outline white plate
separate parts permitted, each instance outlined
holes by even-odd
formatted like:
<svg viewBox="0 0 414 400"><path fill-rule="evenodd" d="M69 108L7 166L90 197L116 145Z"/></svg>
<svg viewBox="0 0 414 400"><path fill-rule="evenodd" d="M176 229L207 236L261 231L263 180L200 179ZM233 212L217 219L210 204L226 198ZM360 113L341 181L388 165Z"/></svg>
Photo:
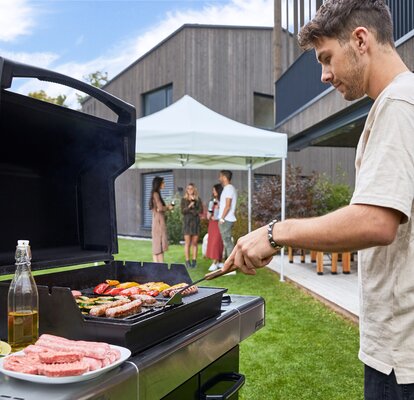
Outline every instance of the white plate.
<svg viewBox="0 0 414 400"><path fill-rule="evenodd" d="M6 375L14 378L37 383L48 384L64 384L84 381L92 379L97 377L115 368L121 364L128 359L131 355L130 350L126 348L114 345L111 345L111 348L116 349L120 351L121 355L120 359L112 364L99 369L94 371L88 372L78 376L60 377L48 377L40 375L27 374L6 370L3 367L3 362L7 357L0 359L0 372ZM13 354L14 355L25 354L21 351Z"/></svg>

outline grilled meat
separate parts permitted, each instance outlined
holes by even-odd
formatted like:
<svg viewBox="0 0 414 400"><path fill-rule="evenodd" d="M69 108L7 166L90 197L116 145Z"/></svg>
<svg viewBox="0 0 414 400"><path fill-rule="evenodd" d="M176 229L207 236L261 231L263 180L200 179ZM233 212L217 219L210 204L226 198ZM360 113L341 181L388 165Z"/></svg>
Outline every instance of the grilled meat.
<svg viewBox="0 0 414 400"><path fill-rule="evenodd" d="M113 307L106 309L105 314L107 317L112 318L123 318L130 315L135 314L141 311L142 301L140 300L134 300L134 301L121 305L117 307Z"/></svg>
<svg viewBox="0 0 414 400"><path fill-rule="evenodd" d="M122 299L116 301L93 307L90 311L89 314L93 316L104 316L106 312L106 310L120 306L125 305L125 304L130 302L130 300L128 299Z"/></svg>

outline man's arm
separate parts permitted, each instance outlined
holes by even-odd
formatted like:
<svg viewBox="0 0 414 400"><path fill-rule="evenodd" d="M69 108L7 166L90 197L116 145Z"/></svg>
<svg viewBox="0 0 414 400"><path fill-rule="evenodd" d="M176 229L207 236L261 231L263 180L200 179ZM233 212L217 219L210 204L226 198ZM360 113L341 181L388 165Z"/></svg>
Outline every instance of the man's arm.
<svg viewBox="0 0 414 400"><path fill-rule="evenodd" d="M224 207L223 213L221 217L222 219L226 219L225 218L227 215L231 208L232 200L232 198L226 198L225 201L226 199L225 209Z"/></svg>
<svg viewBox="0 0 414 400"><path fill-rule="evenodd" d="M394 240L403 215L399 211L389 208L375 206L354 204L343 208L324 216L306 219L293 219L275 224L273 230L273 238L279 245L330 252L353 251L376 246L383 246L391 244ZM255 274L255 269L268 265L276 251L269 244L266 225L239 239L232 253L225 263L224 270L230 269L234 264L247 274Z"/></svg>

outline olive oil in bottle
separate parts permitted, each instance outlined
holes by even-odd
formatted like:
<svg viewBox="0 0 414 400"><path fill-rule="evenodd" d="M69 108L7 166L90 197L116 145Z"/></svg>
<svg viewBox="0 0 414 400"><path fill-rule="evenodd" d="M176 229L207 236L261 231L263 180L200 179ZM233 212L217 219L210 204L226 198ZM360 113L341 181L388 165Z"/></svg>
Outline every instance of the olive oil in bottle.
<svg viewBox="0 0 414 400"><path fill-rule="evenodd" d="M19 240L16 249L16 271L10 286L8 294L8 342L12 348L13 352L21 350L27 346L34 343L38 338L39 323L38 322L38 291L31 270L31 252L28 240Z"/></svg>

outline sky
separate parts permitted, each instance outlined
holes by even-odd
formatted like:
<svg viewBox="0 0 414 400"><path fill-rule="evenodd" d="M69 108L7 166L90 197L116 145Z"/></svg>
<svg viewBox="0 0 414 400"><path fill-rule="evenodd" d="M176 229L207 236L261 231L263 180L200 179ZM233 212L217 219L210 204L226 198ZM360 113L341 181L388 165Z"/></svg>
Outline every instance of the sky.
<svg viewBox="0 0 414 400"><path fill-rule="evenodd" d="M25 63L57 71L81 80L88 74L97 71L107 72L110 79L175 31L185 23L228 25L273 26L273 0L183 0L179 1L165 0L0 0L0 56ZM74 91L58 85L31 80L20 79L14 81L13 90L24 94L43 89L50 97L65 93L68 97L67 103L74 108L77 100Z"/></svg>

